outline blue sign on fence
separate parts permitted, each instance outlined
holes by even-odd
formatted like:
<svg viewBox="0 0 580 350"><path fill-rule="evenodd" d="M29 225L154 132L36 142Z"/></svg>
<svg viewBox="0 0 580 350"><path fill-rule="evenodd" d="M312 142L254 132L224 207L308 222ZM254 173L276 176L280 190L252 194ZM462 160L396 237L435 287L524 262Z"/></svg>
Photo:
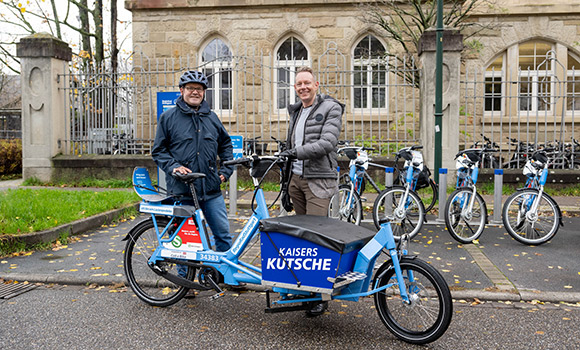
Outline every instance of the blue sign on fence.
<svg viewBox="0 0 580 350"><path fill-rule="evenodd" d="M177 91L172 92L157 92L157 118L158 122L162 113L171 108L175 106L177 98L181 96L181 92ZM167 188L165 174L162 170L158 168L157 174L158 178L158 185L165 189Z"/></svg>
<svg viewBox="0 0 580 350"><path fill-rule="evenodd" d="M182 94L178 91L174 92L157 92L157 118L158 120L162 113L171 108L174 107L177 99Z"/></svg>
<svg viewBox="0 0 580 350"><path fill-rule="evenodd" d="M231 141L232 141L233 151L233 158L236 159L243 157L243 136L239 135L230 135Z"/></svg>

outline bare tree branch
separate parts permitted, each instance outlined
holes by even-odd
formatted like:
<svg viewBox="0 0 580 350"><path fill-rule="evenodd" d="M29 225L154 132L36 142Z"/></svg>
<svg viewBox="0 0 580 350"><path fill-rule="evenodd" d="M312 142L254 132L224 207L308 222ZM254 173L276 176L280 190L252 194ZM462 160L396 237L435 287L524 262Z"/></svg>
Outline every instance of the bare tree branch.
<svg viewBox="0 0 580 350"><path fill-rule="evenodd" d="M407 69L396 73L405 78L407 82L419 87L419 76L416 70L416 59L408 59L407 57L416 57L420 38L427 29L435 27L437 11L436 1L414 0L379 0L379 1L358 5L363 17L363 21L381 28L386 38L398 45L401 51L386 54L387 57L392 57ZM465 39L477 34L483 30L496 27L497 23L481 23L473 21L471 17L474 12L482 6L497 7L494 0L445 0L444 5L443 21L445 26L457 29L461 32L466 32ZM405 56L401 58L397 57L397 52L402 52ZM465 30L469 28L469 33Z"/></svg>

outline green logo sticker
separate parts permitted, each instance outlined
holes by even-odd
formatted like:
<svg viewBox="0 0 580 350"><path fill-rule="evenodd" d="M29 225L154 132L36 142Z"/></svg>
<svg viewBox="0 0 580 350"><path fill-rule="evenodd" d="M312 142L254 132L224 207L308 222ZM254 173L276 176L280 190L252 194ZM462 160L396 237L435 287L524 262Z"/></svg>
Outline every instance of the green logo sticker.
<svg viewBox="0 0 580 350"><path fill-rule="evenodd" d="M176 236L174 240L171 242L174 247L178 248L182 245L182 241L180 237L178 236Z"/></svg>

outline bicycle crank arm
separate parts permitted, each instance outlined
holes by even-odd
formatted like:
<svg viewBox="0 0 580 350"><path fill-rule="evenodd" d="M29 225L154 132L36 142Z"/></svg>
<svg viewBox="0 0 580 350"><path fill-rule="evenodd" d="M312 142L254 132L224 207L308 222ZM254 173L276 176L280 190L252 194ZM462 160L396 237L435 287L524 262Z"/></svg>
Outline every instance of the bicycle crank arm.
<svg viewBox="0 0 580 350"><path fill-rule="evenodd" d="M149 264L148 265L153 272L162 277L178 285L182 286L186 288L200 290L209 290L213 288L207 287L202 285L198 283L173 274L167 272L155 265Z"/></svg>

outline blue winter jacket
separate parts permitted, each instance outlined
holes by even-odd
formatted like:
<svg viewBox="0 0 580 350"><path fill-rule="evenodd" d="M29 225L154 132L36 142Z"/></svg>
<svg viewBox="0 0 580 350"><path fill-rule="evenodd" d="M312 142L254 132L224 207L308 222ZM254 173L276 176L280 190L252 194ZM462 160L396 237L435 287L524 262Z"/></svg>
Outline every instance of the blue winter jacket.
<svg viewBox="0 0 580 350"><path fill-rule="evenodd" d="M161 115L158 122L156 136L152 152L153 161L167 174L167 189L171 194L191 196L189 188L182 182L171 176L174 169L180 166L185 166L193 171L206 174L205 178L196 180L195 186L199 200L208 200L221 195L219 174L224 175L227 181L233 171L233 167L220 166L218 171L218 157L221 162L233 159L233 147L228 133L216 114L211 110L208 103L204 100L197 111L188 105L180 96L176 102L176 107L166 111Z"/></svg>

